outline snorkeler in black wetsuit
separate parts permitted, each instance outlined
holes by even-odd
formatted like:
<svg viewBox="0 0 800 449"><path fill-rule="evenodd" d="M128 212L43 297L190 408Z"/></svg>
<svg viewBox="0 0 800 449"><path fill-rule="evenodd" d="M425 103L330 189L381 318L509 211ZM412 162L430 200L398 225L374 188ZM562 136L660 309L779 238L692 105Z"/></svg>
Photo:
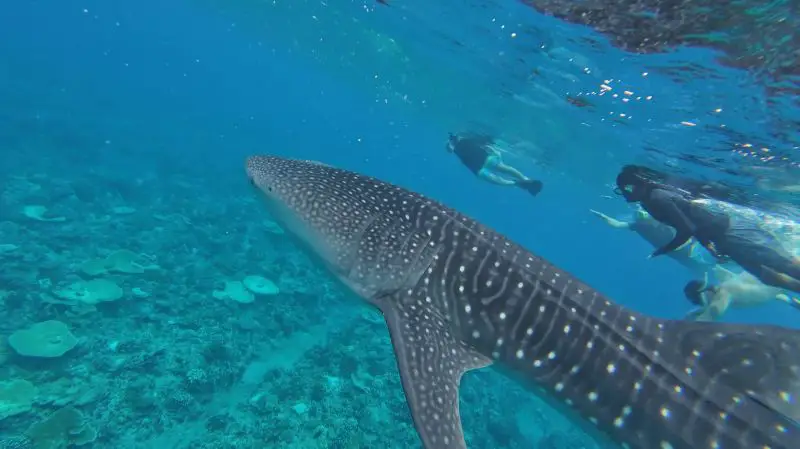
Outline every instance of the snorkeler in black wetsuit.
<svg viewBox="0 0 800 449"><path fill-rule="evenodd" d="M800 260L781 248L770 233L760 228L757 223L732 218L726 214L711 211L703 205L696 202L686 193L666 185L647 179L630 166L626 166L618 176L616 182L620 194L624 196L627 202L638 202L655 219L674 228L676 232L675 237L668 243L655 251L650 257L662 255L671 252L685 244L693 237L718 259L729 258L756 277L765 284L794 291L800 293Z"/></svg>
<svg viewBox="0 0 800 449"><path fill-rule="evenodd" d="M495 139L484 135L469 135L461 136L450 134L447 146L448 151L454 153L468 169L480 178L498 185L509 186L518 186L534 196L541 191L543 184L539 181L530 179L515 168L503 162L501 154L495 147Z"/></svg>

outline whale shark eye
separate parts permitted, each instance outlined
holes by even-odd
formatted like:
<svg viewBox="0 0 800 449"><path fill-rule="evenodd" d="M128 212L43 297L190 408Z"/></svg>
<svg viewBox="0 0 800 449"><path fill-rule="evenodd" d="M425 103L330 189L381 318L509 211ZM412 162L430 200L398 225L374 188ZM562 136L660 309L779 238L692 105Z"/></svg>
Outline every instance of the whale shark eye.
<svg viewBox="0 0 800 449"><path fill-rule="evenodd" d="M249 181L251 186L255 187L256 188L261 188L263 187L260 187L254 178L250 178ZM268 191L271 192L273 191L273 187L270 185L271 186L266 186L264 187L262 188Z"/></svg>

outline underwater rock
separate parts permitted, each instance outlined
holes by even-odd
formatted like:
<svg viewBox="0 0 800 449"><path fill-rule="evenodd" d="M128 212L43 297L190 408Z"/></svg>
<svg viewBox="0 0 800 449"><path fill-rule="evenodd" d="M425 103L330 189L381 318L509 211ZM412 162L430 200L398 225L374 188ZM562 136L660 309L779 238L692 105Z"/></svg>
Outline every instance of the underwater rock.
<svg viewBox="0 0 800 449"><path fill-rule="evenodd" d="M23 356L34 357L51 358L60 357L75 347L78 341L76 337L72 334L64 323L54 320L50 320L37 323L26 329L15 331L8 339L8 343L10 347L19 354Z"/></svg>
<svg viewBox="0 0 800 449"><path fill-rule="evenodd" d="M1 255L5 253L10 253L18 249L19 247L18 245L12 244L0 244L0 255Z"/></svg>
<svg viewBox="0 0 800 449"><path fill-rule="evenodd" d="M82 281L76 282L63 289L57 290L53 292L56 296L71 305L78 304L95 305L99 303L120 300L123 296L123 290L117 283L109 279L95 279L88 281Z"/></svg>
<svg viewBox="0 0 800 449"><path fill-rule="evenodd" d="M62 222L66 221L66 218L62 216L52 217L46 217L48 209L46 206L40 205L27 205L23 207L23 215L32 220L43 222Z"/></svg>
<svg viewBox="0 0 800 449"><path fill-rule="evenodd" d="M277 285L273 282L263 277L252 275L244 278L243 285L249 290L258 295L276 295L280 291Z"/></svg>
<svg viewBox="0 0 800 449"><path fill-rule="evenodd" d="M37 389L30 381L23 379L16 379L5 382L0 382L0 421L8 417L13 416L30 411L35 397L38 393Z"/></svg>
<svg viewBox="0 0 800 449"><path fill-rule="evenodd" d="M242 282L238 281L226 281L223 290L214 290L213 295L216 299L226 300L232 300L241 303L251 303L255 300L255 296L251 291L247 290Z"/></svg>
<svg viewBox="0 0 800 449"><path fill-rule="evenodd" d="M121 249L114 252L103 258L99 258L91 259L83 263L80 267L80 271L84 274L91 277L98 276L112 272L126 274L139 274L147 271L160 269L159 265L140 263L142 257L141 255L125 249Z"/></svg>
<svg viewBox="0 0 800 449"><path fill-rule="evenodd" d="M61 448L70 445L80 446L94 442L97 437L97 433L93 426L87 424L86 419L82 412L72 407L64 407L43 420L35 424L28 430L27 434L37 449L52 449Z"/></svg>

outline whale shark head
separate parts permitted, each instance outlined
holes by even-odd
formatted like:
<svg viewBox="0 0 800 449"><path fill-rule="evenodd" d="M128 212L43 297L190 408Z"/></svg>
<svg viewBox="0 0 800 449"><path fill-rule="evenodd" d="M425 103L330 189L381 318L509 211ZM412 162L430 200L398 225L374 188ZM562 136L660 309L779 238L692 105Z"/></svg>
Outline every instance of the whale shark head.
<svg viewBox="0 0 800 449"><path fill-rule="evenodd" d="M353 208L357 193L340 182L330 182L327 166L310 161L303 161L266 156L252 156L246 160L246 171L252 185L260 192L268 211L277 222L301 243L322 259L325 264L336 273L343 273L352 263L352 256L349 252L351 242L355 232L355 217L350 216L350 212Z"/></svg>
<svg viewBox="0 0 800 449"><path fill-rule="evenodd" d="M408 198L403 196L399 188L370 177L332 167L315 161L287 159L269 156L252 156L246 160L246 171L251 183L260 192L272 217L312 255L318 259L341 280L358 294L369 298L381 291L393 288L404 280L404 275L420 269L413 263L418 259L419 236L411 232L411 213L402 212L410 207Z"/></svg>

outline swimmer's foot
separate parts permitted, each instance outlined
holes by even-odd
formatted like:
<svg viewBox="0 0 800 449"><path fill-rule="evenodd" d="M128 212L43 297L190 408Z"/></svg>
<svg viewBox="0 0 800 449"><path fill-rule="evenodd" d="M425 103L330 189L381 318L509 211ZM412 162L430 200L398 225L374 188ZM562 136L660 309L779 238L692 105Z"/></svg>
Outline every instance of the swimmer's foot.
<svg viewBox="0 0 800 449"><path fill-rule="evenodd" d="M788 295L783 293L779 293L781 294L776 295L776 299L785 302L795 308L799 310L800 310L800 299L799 299L795 297L791 297Z"/></svg>
<svg viewBox="0 0 800 449"><path fill-rule="evenodd" d="M525 190L532 195L535 196L541 191L543 187L543 183L537 180L527 179L528 180L517 181L516 185Z"/></svg>

